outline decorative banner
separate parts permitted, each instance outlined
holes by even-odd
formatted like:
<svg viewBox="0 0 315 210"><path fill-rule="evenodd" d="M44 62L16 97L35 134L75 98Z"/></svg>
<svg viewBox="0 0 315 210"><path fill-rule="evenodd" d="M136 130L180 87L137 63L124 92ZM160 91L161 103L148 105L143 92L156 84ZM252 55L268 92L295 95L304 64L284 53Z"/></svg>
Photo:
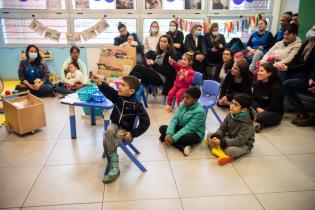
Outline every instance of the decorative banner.
<svg viewBox="0 0 315 210"><path fill-rule="evenodd" d="M37 33L42 34L45 32L46 28L41 22L35 19L34 19L29 26L29 27Z"/></svg>
<svg viewBox="0 0 315 210"><path fill-rule="evenodd" d="M85 41L87 41L96 37L97 35L95 31L95 27L90 27L92 28L87 29L82 32L81 33L84 40Z"/></svg>
<svg viewBox="0 0 315 210"><path fill-rule="evenodd" d="M105 19L104 18L102 19L95 25L95 29L98 34L102 34L109 26L109 25Z"/></svg>
<svg viewBox="0 0 315 210"><path fill-rule="evenodd" d="M67 42L70 43L77 43L81 41L81 33L71 32L70 32L66 34L67 38Z"/></svg>
<svg viewBox="0 0 315 210"><path fill-rule="evenodd" d="M55 41L59 42L61 34L61 33L56 30L50 29L51 28L46 28L45 37L51 39L51 40L55 40Z"/></svg>

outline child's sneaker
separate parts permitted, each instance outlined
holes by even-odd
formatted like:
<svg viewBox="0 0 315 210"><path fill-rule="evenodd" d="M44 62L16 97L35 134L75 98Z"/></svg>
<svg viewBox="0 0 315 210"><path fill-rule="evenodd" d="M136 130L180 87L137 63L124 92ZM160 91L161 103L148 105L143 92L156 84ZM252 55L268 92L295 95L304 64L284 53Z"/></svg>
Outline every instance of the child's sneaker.
<svg viewBox="0 0 315 210"><path fill-rule="evenodd" d="M256 133L260 133L262 129L262 125L259 123L255 122L254 124L254 128Z"/></svg>
<svg viewBox="0 0 315 210"><path fill-rule="evenodd" d="M120 173L119 166L119 159L117 154L111 154L110 157L110 168L108 174L107 173L103 179L103 183L107 184L112 182L119 177Z"/></svg>
<svg viewBox="0 0 315 210"><path fill-rule="evenodd" d="M185 156L189 156L191 153L191 146L186 146L185 148L184 146L183 153Z"/></svg>
<svg viewBox="0 0 315 210"><path fill-rule="evenodd" d="M228 156L226 156L218 158L218 164L220 165L224 165L233 161L234 159L232 157Z"/></svg>
<svg viewBox="0 0 315 210"><path fill-rule="evenodd" d="M172 109L171 105L166 105L165 109L167 113L168 112L171 112L171 107Z"/></svg>

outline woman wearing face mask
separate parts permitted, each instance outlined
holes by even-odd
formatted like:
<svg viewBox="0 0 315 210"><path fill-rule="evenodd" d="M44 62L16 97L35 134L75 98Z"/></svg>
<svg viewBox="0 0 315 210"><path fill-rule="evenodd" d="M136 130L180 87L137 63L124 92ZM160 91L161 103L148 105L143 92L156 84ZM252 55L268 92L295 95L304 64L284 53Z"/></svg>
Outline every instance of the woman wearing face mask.
<svg viewBox="0 0 315 210"><path fill-rule="evenodd" d="M306 92L309 96L315 97L315 25L306 33L306 40L301 47L299 51L292 61L286 65L282 65L282 70L286 72L287 77L283 84L285 91L290 102L296 109L298 114L295 119L292 120L292 123L301 126L306 126L311 125L315 118L310 116L301 101L300 96L297 94L301 92Z"/></svg>
<svg viewBox="0 0 315 210"><path fill-rule="evenodd" d="M183 32L179 31L178 29L178 25L176 21L172 20L169 24L169 31L167 33L173 40L173 44L176 52L176 56L179 60L183 54L183 46L184 36Z"/></svg>
<svg viewBox="0 0 315 210"><path fill-rule="evenodd" d="M274 42L273 36L271 32L267 31L266 32L267 22L266 20L261 18L258 22L258 31L254 32L250 37L247 43L247 53L246 57L249 62L251 62L250 67L250 71L254 71L256 67L256 62L260 61L263 57L266 52L273 46Z"/></svg>
<svg viewBox="0 0 315 210"><path fill-rule="evenodd" d="M150 85L159 86L163 86L162 94L166 96L171 88L173 87L176 75L176 71L173 68L169 62L169 58L176 59L175 55L175 51L173 46L172 39L169 35L166 34L161 36L158 42L156 55L156 59L146 59L146 66L142 65L136 65L130 73L132 75L140 79L141 79L141 83L145 86Z"/></svg>
<svg viewBox="0 0 315 210"><path fill-rule="evenodd" d="M17 89L20 91L30 90L31 93L39 97L43 97L49 95L53 96L53 87L49 80L50 73L48 68L41 56L40 56L38 47L34 45L29 45L26 49L26 60L22 60L19 65L18 75L22 85L18 85Z"/></svg>
<svg viewBox="0 0 315 210"><path fill-rule="evenodd" d="M186 35L184 45L184 51L186 52L190 52L194 53L194 63L192 67L193 67L194 71L202 72L200 73L204 74L205 70L205 65L206 47L204 38L202 35L202 26L197 24L193 26L190 34Z"/></svg>
<svg viewBox="0 0 315 210"><path fill-rule="evenodd" d="M161 36L159 32L159 25L157 21L153 21L150 25L150 31L149 35L146 36L144 42L144 53L146 58L149 59L155 59L156 47L158 44L160 36Z"/></svg>
<svg viewBox="0 0 315 210"><path fill-rule="evenodd" d="M218 31L218 24L216 23L212 23L210 28L210 32L206 33L205 38L205 40L207 48L207 59L206 78L209 79L214 79L214 75L215 73L214 71L216 66L221 64L222 62L222 54L226 46L224 35L220 34Z"/></svg>

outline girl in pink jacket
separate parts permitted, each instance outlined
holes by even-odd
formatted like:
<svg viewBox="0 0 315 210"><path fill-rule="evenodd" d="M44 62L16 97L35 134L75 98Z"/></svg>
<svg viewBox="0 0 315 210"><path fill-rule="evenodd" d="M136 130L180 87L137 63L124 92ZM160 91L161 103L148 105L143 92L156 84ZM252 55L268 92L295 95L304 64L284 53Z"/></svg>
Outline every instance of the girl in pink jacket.
<svg viewBox="0 0 315 210"><path fill-rule="evenodd" d="M192 82L194 78L194 72L192 68L193 60L193 54L189 52L186 52L182 57L182 59L180 63L176 62L171 58L169 58L170 65L171 64L177 72L176 80L175 80L173 88L169 91L167 99L167 103L166 110L168 113L171 109L173 98L176 96L177 107L183 99L185 91L190 87Z"/></svg>

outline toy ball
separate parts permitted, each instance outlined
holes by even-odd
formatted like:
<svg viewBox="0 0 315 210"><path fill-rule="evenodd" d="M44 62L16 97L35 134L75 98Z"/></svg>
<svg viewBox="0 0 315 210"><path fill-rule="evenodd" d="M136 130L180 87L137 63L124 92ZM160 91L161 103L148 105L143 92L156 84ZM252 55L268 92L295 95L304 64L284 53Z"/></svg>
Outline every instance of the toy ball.
<svg viewBox="0 0 315 210"><path fill-rule="evenodd" d="M7 90L6 89L5 94L6 96L11 95L11 91Z"/></svg>

